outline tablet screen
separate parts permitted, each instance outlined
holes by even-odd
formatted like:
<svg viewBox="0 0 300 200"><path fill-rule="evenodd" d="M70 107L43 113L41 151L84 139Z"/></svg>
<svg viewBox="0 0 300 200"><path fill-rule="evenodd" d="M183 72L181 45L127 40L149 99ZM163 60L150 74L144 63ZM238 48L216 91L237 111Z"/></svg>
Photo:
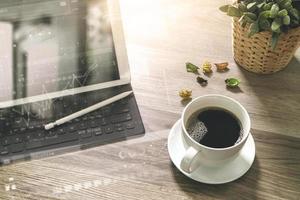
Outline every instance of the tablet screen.
<svg viewBox="0 0 300 200"><path fill-rule="evenodd" d="M14 100L29 97L102 83L120 79L116 58L108 7L106 0L53 0L49 1L41 0L1 0L0 7L0 102Z"/></svg>

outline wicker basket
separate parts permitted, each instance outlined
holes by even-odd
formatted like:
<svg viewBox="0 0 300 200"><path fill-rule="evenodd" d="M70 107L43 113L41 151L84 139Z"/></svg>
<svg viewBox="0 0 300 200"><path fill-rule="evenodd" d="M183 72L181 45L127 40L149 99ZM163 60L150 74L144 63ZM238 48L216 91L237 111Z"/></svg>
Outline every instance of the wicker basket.
<svg viewBox="0 0 300 200"><path fill-rule="evenodd" d="M280 36L278 43L274 51L273 52L270 45L271 37L271 32L267 32L267 31L256 34L250 38L247 36L248 32L248 27L242 28L236 19L233 22L233 38L234 54L234 58L237 64L249 71L261 74L270 74L281 70L285 68L291 60L296 51L300 44L300 27L291 30L287 33Z"/></svg>

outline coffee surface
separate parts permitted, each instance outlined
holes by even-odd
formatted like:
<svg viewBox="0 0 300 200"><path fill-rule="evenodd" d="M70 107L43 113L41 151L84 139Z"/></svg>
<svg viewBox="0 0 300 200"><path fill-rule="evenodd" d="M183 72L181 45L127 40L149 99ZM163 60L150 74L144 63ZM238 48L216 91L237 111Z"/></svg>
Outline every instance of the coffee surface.
<svg viewBox="0 0 300 200"><path fill-rule="evenodd" d="M213 108L206 108L205 110L201 110L195 113L188 119L187 126L187 130L190 135L193 139L199 143L208 147L217 148L224 148L229 147L234 145L241 140L242 136L242 130L240 122L235 115L228 111L220 108L211 107Z"/></svg>

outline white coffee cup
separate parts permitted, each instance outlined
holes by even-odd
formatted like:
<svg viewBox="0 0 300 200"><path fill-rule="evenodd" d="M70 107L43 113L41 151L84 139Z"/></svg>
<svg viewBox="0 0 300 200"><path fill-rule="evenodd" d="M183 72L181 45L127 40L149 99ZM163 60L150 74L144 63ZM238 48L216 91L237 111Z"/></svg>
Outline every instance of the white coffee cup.
<svg viewBox="0 0 300 200"><path fill-rule="evenodd" d="M191 173L199 167L201 167L201 165L191 168L192 164L196 158L200 159L202 158L211 163L220 164L220 162L225 161L233 157L238 154L238 153L244 145L249 135L250 131L251 124L249 115L245 108L237 101L231 98L221 95L205 95L197 98L190 102L185 108L182 114L182 118L181 122L183 133L183 137L185 141L188 146L187 150L181 161L181 169L188 173ZM192 114L198 111L210 107L215 107L223 109L229 111L236 116L239 120L241 124L243 133L242 138L239 142L232 146L225 148L212 148L201 144L194 140L188 133L186 129L186 124L188 120Z"/></svg>

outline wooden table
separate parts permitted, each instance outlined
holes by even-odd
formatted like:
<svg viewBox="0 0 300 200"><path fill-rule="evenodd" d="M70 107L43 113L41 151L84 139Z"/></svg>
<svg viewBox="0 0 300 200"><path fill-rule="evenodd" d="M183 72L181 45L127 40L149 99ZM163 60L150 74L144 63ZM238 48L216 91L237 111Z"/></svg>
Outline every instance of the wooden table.
<svg viewBox="0 0 300 200"><path fill-rule="evenodd" d="M0 199L69 199L73 200L102 199L233 199L300 199L300 62L299 50L287 69L273 75L259 76L237 67L232 58L231 19L218 12L218 6L226 2L218 0L123 0L122 5L123 15L134 89L147 132L144 137L50 158L7 166L0 169ZM212 93L223 94L234 98L241 102L249 112L252 120L252 131L256 144L256 159L250 170L241 178L231 183L220 185L207 185L190 180L178 171L170 161L167 150L167 138L170 128L180 117L183 106L177 93L180 88L189 88L193 90L193 97ZM207 87L200 87L195 80L195 75L186 72L184 63L188 61L199 64L207 60L214 62L230 61L230 71L226 73L215 73L211 76ZM236 77L242 80L240 90L227 90L223 81L228 77Z"/></svg>

